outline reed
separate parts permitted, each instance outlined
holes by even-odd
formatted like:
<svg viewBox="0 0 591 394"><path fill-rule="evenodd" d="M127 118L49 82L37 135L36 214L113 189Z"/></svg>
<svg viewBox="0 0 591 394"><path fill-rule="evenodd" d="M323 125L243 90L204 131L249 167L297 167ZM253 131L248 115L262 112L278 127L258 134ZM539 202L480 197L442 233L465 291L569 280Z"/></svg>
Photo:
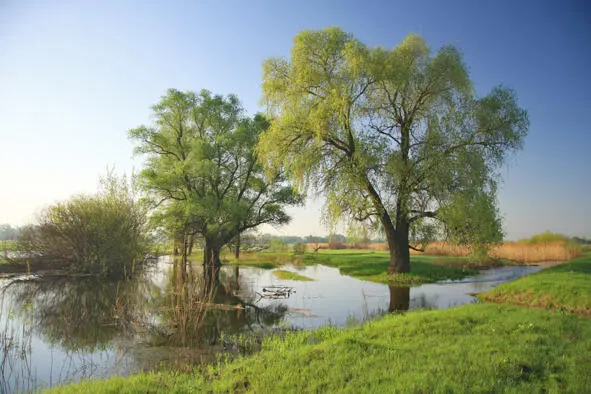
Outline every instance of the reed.
<svg viewBox="0 0 591 394"><path fill-rule="evenodd" d="M506 242L489 250L489 256L493 258L522 262L523 263L533 263L545 261L567 261L582 255L583 247L566 239L564 240L542 242L536 243L529 240L523 240L516 242ZM465 245L461 245L445 242L432 242L426 246L424 252L410 251L412 255L424 255L458 257L466 257L471 256L471 251L469 247ZM388 246L384 243L376 243L360 245L356 244L352 245L344 244L340 244L335 248L326 243L321 243L317 244L308 244L308 249L359 249L379 251L388 251ZM532 239L536 239L535 235Z"/></svg>

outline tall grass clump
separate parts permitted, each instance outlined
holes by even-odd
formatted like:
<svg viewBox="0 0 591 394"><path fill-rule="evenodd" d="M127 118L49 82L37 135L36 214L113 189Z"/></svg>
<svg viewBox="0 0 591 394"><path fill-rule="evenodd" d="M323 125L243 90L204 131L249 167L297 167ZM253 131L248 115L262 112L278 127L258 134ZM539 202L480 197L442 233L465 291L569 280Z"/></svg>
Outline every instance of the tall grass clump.
<svg viewBox="0 0 591 394"><path fill-rule="evenodd" d="M79 195L49 207L41 214L37 225L26 227L21 236L21 243L27 251L34 255L66 266L74 271L101 274L112 276L130 276L136 263L141 262L147 249L147 243L145 235L147 216L146 210L137 197L132 183L124 177L117 177L110 171L100 182L99 191L94 195Z"/></svg>

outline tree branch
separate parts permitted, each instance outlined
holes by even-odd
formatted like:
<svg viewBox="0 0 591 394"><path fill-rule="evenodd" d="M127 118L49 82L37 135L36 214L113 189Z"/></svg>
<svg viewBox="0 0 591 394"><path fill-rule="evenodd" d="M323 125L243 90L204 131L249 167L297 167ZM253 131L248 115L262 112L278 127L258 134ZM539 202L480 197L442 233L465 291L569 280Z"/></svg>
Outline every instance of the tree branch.
<svg viewBox="0 0 591 394"><path fill-rule="evenodd" d="M437 215L438 211L422 211L412 210L409 212L418 214L414 216L408 220L409 224L419 219L424 218L437 218Z"/></svg>
<svg viewBox="0 0 591 394"><path fill-rule="evenodd" d="M424 249L415 247L410 244L407 246L412 250L419 251L417 252L422 252L426 251Z"/></svg>

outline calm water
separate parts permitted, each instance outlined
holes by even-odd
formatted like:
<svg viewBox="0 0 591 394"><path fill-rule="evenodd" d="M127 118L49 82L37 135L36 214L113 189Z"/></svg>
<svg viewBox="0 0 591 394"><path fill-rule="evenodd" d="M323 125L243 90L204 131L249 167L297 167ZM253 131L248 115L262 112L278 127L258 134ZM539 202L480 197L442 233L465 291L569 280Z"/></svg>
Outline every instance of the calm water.
<svg viewBox="0 0 591 394"><path fill-rule="evenodd" d="M339 274L338 269L318 265L301 268L293 267L284 268L312 278L312 283L277 279L271 270L245 267L223 267L217 276L204 275L199 264L184 272L164 259L132 281L120 282L27 277L1 280L0 324L3 332L0 342L3 353L1 361L0 392L13 392L63 384L69 381L92 377L96 378L164 367L187 368L196 364L211 361L224 349L223 338L233 334L260 332L280 328L312 328L328 324L344 326L392 311L423 308L441 309L478 301L470 294L487 290L499 284L539 270L536 266L491 269L462 280L423 285L411 288L400 288L363 281ZM289 286L296 291L273 300L259 297L271 286Z"/></svg>

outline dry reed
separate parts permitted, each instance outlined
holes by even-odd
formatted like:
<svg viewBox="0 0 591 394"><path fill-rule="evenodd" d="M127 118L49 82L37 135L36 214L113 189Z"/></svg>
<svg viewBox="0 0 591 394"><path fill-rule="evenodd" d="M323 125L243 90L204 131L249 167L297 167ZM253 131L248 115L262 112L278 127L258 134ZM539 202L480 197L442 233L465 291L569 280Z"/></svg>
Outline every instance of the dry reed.
<svg viewBox="0 0 591 394"><path fill-rule="evenodd" d="M555 241L535 244L524 242L506 242L496 247L492 248L489 252L490 257L526 263L532 263L546 261L567 261L582 255L582 249L580 245L564 241ZM439 256L462 257L466 257L471 255L471 249L464 245L442 242L433 242L426 246L425 252L418 252L411 249L411 254L419 254ZM383 243L359 244L344 244L340 243L336 245L325 243L311 243L307 245L308 250L321 249L359 249L381 251L389 250L387 244Z"/></svg>

